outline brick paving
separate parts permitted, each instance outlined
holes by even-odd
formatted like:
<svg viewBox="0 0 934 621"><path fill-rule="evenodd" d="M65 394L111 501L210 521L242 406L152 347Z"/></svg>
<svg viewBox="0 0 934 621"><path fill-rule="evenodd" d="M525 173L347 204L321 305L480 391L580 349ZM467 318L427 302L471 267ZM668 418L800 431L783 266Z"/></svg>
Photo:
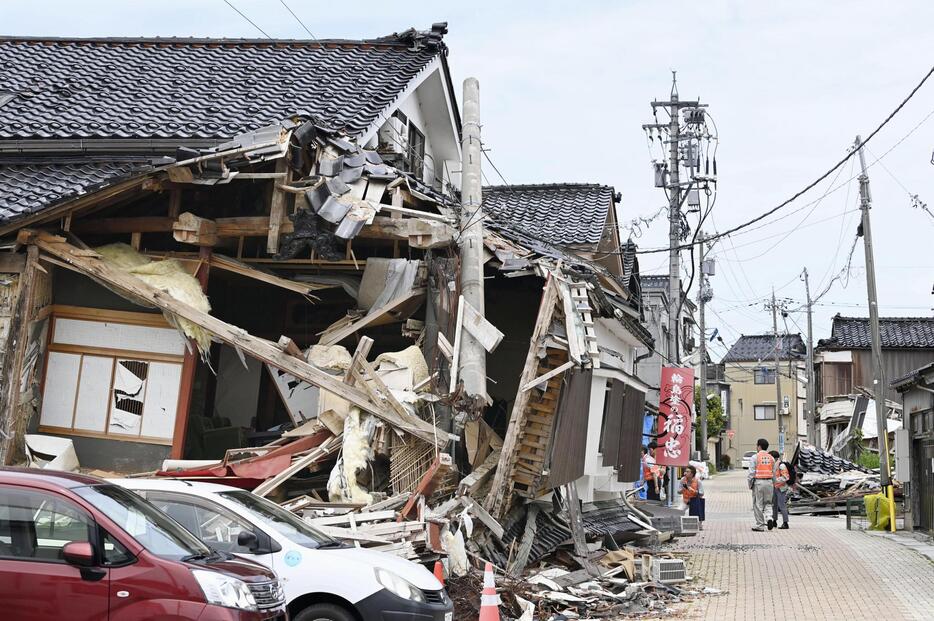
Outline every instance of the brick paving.
<svg viewBox="0 0 934 621"><path fill-rule="evenodd" d="M915 549L887 538L863 532L846 530L844 518L791 516L790 529L760 533L752 531L751 494L746 486L745 471L734 471L713 478L705 483L707 518L704 531L694 538L680 540L679 547L690 553L689 574L698 579L696 583L724 590L727 594L699 599L682 611L681 618L743 621L755 617L804 620L842 619L851 620L888 620L934 619L934 563Z"/></svg>

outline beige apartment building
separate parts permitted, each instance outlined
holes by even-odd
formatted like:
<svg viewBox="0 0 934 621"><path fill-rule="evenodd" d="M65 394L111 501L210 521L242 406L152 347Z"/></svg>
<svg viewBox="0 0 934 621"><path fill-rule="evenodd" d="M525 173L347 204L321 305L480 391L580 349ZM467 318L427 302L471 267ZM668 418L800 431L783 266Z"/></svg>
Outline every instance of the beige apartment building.
<svg viewBox="0 0 934 621"><path fill-rule="evenodd" d="M730 415L723 445L723 453L729 455L733 465L738 468L745 452L755 450L757 438L766 438L775 449L779 450L779 416L785 432L785 456L790 456L798 439L807 436L804 415L806 399L805 346L799 334L780 335L777 340L774 334L740 336L723 359L725 380L730 383ZM781 343L779 379L782 397L781 403L776 403L776 377L774 355L777 341Z"/></svg>

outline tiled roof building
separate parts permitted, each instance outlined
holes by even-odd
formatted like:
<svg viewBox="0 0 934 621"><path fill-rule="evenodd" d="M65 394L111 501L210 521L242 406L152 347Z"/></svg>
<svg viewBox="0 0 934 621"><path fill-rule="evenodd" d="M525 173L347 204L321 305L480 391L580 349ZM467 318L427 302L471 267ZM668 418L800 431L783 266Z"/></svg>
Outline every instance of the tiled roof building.
<svg viewBox="0 0 934 621"><path fill-rule="evenodd" d="M410 30L374 40L302 40L158 38L101 38L79 39L0 36L0 158L0 224L34 213L149 169L164 155L174 156L178 147L213 147L236 136L297 115L346 132L357 139L373 136L414 82L439 63L446 67L445 24L436 24L429 31Z"/></svg>
<svg viewBox="0 0 934 621"><path fill-rule="evenodd" d="M743 335L735 342L721 362L756 362L764 360L771 360L774 356L776 345L776 337L772 334L764 334L760 335ZM779 358L783 360L800 359L804 358L806 350L805 344L799 334L780 335L781 347Z"/></svg>
<svg viewBox="0 0 934 621"><path fill-rule="evenodd" d="M880 321L881 346L885 349L912 348L934 348L934 317L882 317ZM824 349L871 349L871 336L869 318L845 317L838 314L833 319L831 337L820 341L819 346Z"/></svg>

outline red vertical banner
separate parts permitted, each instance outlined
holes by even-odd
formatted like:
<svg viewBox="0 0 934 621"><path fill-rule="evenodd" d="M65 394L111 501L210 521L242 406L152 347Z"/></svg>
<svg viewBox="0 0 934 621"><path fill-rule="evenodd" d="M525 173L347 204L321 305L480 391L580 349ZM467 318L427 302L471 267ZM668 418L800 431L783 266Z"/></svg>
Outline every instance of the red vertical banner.
<svg viewBox="0 0 934 621"><path fill-rule="evenodd" d="M690 457L692 424L692 411L694 403L694 370L689 368L662 367L661 374L657 448L655 454L656 463L660 465L687 466Z"/></svg>

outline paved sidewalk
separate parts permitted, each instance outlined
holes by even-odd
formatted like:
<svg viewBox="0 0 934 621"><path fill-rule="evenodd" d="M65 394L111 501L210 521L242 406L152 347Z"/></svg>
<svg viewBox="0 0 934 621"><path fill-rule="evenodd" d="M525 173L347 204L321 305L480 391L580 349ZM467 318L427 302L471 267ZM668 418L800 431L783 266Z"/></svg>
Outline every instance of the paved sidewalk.
<svg viewBox="0 0 934 621"><path fill-rule="evenodd" d="M704 531L695 537L682 539L680 547L690 552L689 574L699 578L697 583L725 590L728 594L700 599L685 610L684 618L746 621L754 617L805 620L839 619L876 621L881 618L888 620L934 619L934 563L916 550L885 537L857 531L846 531L844 518L791 516L790 530L752 532L751 494L746 486L745 471L733 471L705 482L707 520Z"/></svg>

